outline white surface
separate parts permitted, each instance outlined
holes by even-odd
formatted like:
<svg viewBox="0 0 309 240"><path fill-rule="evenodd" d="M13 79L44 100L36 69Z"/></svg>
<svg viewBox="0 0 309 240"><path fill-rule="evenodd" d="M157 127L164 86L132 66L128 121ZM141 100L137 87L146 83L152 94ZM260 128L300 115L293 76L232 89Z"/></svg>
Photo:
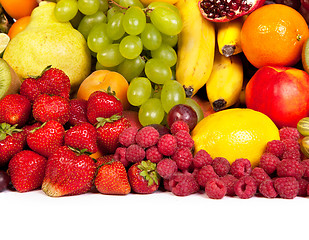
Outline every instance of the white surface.
<svg viewBox="0 0 309 240"><path fill-rule="evenodd" d="M0 193L0 201L1 207L0 216L1 240L12 239L97 239L190 239L250 239L308 239L309 215L309 198L302 198L298 197L292 200L280 199L269 199L256 197L244 200L237 197L226 197L220 200L208 199L206 195L199 193L185 197L178 197L170 193L162 192L146 195L131 194L124 196L110 196L97 193L89 193L76 196L55 198L49 197L39 190L38 190L27 193L20 193L8 191Z"/></svg>

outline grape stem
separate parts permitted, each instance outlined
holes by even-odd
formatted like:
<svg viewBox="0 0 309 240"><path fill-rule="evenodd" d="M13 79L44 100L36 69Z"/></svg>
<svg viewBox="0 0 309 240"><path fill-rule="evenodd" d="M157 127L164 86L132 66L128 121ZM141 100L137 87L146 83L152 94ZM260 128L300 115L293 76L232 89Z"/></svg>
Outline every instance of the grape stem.
<svg viewBox="0 0 309 240"><path fill-rule="evenodd" d="M109 0L110 3L115 5L122 9L126 9L126 10L130 7L126 7L122 6L113 0Z"/></svg>

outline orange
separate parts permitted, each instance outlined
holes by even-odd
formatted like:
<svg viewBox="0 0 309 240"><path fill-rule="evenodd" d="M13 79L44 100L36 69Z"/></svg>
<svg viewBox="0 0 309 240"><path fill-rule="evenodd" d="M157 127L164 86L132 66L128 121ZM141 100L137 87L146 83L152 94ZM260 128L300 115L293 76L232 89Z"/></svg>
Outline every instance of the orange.
<svg viewBox="0 0 309 240"><path fill-rule="evenodd" d="M1 5L10 16L15 19L19 19L26 16L30 16L32 12L33 9L38 6L38 4L37 0L0 0Z"/></svg>
<svg viewBox="0 0 309 240"><path fill-rule="evenodd" d="M250 63L258 68L268 65L287 66L292 66L298 62L301 58L302 47L304 43L309 36L309 32L307 24L301 14L292 8L281 4L271 4L269 5L264 5L256 10L248 16L243 25L241 32L241 46L244 53Z"/></svg>
<svg viewBox="0 0 309 240"><path fill-rule="evenodd" d="M30 16L27 16L23 17L19 19L15 22L12 25L9 30L8 34L11 39L26 28L30 21L31 17Z"/></svg>

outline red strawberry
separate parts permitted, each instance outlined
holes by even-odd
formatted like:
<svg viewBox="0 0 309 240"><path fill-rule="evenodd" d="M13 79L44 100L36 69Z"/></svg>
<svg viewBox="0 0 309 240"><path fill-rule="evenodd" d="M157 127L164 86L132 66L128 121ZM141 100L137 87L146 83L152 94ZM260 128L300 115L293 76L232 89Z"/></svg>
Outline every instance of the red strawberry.
<svg viewBox="0 0 309 240"><path fill-rule="evenodd" d="M120 195L124 195L128 194L131 190L126 170L124 166L121 162L112 160L109 162L101 165L98 170L94 183L98 191L104 194Z"/></svg>
<svg viewBox="0 0 309 240"><path fill-rule="evenodd" d="M42 122L42 123L50 120L54 120L57 121L63 125L69 120L69 100L59 96L51 96L47 94L42 94L36 98L33 105L33 111L32 109L33 116L36 121Z"/></svg>
<svg viewBox="0 0 309 240"><path fill-rule="evenodd" d="M120 101L109 91L106 92L102 91L94 91L90 96L88 100L87 109L87 115L88 121L92 124L93 124L97 123L97 119L98 117L105 118L109 118L114 115L116 114L120 114L121 116L123 109L123 107Z"/></svg>
<svg viewBox="0 0 309 240"><path fill-rule="evenodd" d="M20 94L24 96L29 100L32 105L34 101L41 93L41 90L40 92L37 82L38 81L34 78L31 77L27 78L22 82L20 89Z"/></svg>
<svg viewBox="0 0 309 240"><path fill-rule="evenodd" d="M116 149L119 145L119 136L122 132L125 129L131 126L129 120L119 115L113 115L110 119L99 118L99 122L97 125L97 141L99 149L104 153L115 153Z"/></svg>
<svg viewBox="0 0 309 240"><path fill-rule="evenodd" d="M96 166L94 160L87 155L83 154L79 155L71 150L68 146L64 146L60 148L48 159L45 172L45 175L42 186L42 190L49 196L57 197L67 195L73 195L82 194L88 192L92 187L95 174L96 170Z"/></svg>
<svg viewBox="0 0 309 240"><path fill-rule="evenodd" d="M1 123L0 126L0 166L2 166L9 162L12 157L19 152L23 150L24 147L26 142L25 139L25 135L23 134L21 129L17 129L16 126L12 126L9 124L5 123Z"/></svg>
<svg viewBox="0 0 309 240"><path fill-rule="evenodd" d="M159 185L159 176L156 169L156 164L151 162L152 161L148 160L146 161L142 161L134 164L129 168L128 172L128 176L129 182L133 191L137 193L145 194L149 194L154 192L158 189Z"/></svg>
<svg viewBox="0 0 309 240"><path fill-rule="evenodd" d="M1 123L5 122L11 124L9 125L13 125L17 124L19 128L20 127L24 125L25 125L29 118L31 113L31 104L29 100L26 97L19 94L11 94L4 97L4 98L0 100L0 123Z"/></svg>
<svg viewBox="0 0 309 240"><path fill-rule="evenodd" d="M44 178L46 162L47 162L46 158L32 151L28 150L23 150L15 155L9 162L8 171L10 175L12 184L17 191L21 192L25 192L37 189L37 188L41 187Z"/></svg>
<svg viewBox="0 0 309 240"><path fill-rule="evenodd" d="M26 137L27 137L29 133L35 129L40 127L42 124L41 122L36 122L30 125L25 125L22 129L23 131L22 132L25 136Z"/></svg>
<svg viewBox="0 0 309 240"><path fill-rule="evenodd" d="M69 124L73 126L79 124L79 123L88 122L87 115L86 116L87 106L87 100L81 99L71 99L69 103L70 104L69 109Z"/></svg>
<svg viewBox="0 0 309 240"><path fill-rule="evenodd" d="M49 157L59 148L64 145L64 140L65 130L63 126L58 122L53 120L51 120L44 123L38 128L37 128L29 133L26 140L29 147L34 151L45 157Z"/></svg>
<svg viewBox="0 0 309 240"><path fill-rule="evenodd" d="M111 154L108 154L110 155L104 155L100 157L97 158L95 162L96 163L96 167L98 168L102 165L106 164L112 161L113 160L113 156L115 155Z"/></svg>
<svg viewBox="0 0 309 240"><path fill-rule="evenodd" d="M96 128L92 125L89 123L83 123L76 125L69 129L66 133L64 139L65 145L81 150L86 150L87 152L94 153L98 151L97 144L97 135Z"/></svg>

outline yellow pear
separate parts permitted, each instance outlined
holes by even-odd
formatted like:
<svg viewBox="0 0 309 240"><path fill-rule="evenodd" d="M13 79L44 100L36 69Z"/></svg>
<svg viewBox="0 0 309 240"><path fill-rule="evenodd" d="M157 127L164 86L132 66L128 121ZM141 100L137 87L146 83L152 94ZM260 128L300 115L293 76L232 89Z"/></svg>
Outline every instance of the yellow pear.
<svg viewBox="0 0 309 240"><path fill-rule="evenodd" d="M72 27L69 22L62 23L57 20L54 15L54 9L56 5L54 2L42 1L38 7L34 9L31 15L31 19L29 25L21 32L16 35L9 43L4 53L3 57L20 77L22 81L29 76L38 76L48 65L63 70L69 76L71 84L72 91L77 90L81 82L90 74L91 68L91 55L86 42L82 34Z"/></svg>

